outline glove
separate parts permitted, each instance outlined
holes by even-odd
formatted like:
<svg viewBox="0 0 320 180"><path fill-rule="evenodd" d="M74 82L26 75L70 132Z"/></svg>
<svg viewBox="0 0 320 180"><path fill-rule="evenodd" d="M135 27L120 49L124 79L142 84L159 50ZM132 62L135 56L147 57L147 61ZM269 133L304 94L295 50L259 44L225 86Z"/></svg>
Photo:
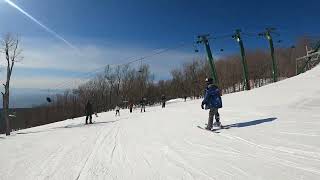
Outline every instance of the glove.
<svg viewBox="0 0 320 180"><path fill-rule="evenodd" d="M203 110L204 108L204 104L202 102L201 107Z"/></svg>

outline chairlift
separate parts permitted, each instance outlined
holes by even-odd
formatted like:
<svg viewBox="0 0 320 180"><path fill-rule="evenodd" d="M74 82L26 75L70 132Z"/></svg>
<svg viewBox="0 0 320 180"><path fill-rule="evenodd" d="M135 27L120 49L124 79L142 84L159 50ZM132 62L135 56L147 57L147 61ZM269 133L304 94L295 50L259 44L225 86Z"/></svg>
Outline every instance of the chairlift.
<svg viewBox="0 0 320 180"><path fill-rule="evenodd" d="M9 117L14 118L17 116L13 114L9 114Z"/></svg>
<svg viewBox="0 0 320 180"><path fill-rule="evenodd" d="M8 116L12 118L16 118L16 112L12 112L12 113L8 115Z"/></svg>
<svg viewBox="0 0 320 180"><path fill-rule="evenodd" d="M47 97L46 99L48 103L51 103L52 101L50 97Z"/></svg>
<svg viewBox="0 0 320 180"><path fill-rule="evenodd" d="M138 72L141 73L144 71L141 69L143 69L142 60L141 58L140 60L140 67Z"/></svg>

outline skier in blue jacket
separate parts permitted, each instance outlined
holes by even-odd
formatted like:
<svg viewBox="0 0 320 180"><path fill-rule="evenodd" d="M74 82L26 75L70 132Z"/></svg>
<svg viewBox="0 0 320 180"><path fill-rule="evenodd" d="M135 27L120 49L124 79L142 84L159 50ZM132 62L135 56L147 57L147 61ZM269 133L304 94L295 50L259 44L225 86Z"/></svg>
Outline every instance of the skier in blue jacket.
<svg viewBox="0 0 320 180"><path fill-rule="evenodd" d="M201 105L202 110L203 109L210 109L209 113L209 117L208 122L206 129L211 130L213 126L221 127L220 118L218 111L219 108L222 108L222 105L221 92L217 86L213 83L213 79L211 78L207 78L206 80L207 86L205 90L205 95ZM213 124L213 119L215 116L215 123Z"/></svg>

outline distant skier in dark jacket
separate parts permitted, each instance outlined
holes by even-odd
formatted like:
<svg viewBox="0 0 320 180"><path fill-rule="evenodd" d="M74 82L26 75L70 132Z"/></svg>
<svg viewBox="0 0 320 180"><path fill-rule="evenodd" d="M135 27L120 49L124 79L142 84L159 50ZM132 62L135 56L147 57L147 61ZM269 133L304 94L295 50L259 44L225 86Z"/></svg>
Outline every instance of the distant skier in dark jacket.
<svg viewBox="0 0 320 180"><path fill-rule="evenodd" d="M146 102L146 98L142 98L140 102L141 108L141 112L146 112L145 109Z"/></svg>
<svg viewBox="0 0 320 180"><path fill-rule="evenodd" d="M120 107L118 105L115 107L116 113L117 114L114 116L118 116L117 115L120 116Z"/></svg>
<svg viewBox="0 0 320 180"><path fill-rule="evenodd" d="M131 101L129 104L130 113L132 113L133 109L133 103Z"/></svg>
<svg viewBox="0 0 320 180"><path fill-rule="evenodd" d="M213 85L213 79L211 78L207 78L206 81L207 85L207 89L206 87L205 92L204 98L202 102L201 107L203 109L210 109L209 113L209 117L208 122L206 129L211 129L212 127L213 126L221 126L220 120L220 116L218 112L218 109L223 107L222 106L221 92L219 89L214 83ZM213 119L215 116L215 123L213 124Z"/></svg>
<svg viewBox="0 0 320 180"><path fill-rule="evenodd" d="M85 105L86 120L86 124L88 124L88 119L90 122L91 125L92 123L92 118L93 110L91 102L88 100L86 106Z"/></svg>
<svg viewBox="0 0 320 180"><path fill-rule="evenodd" d="M166 102L166 96L164 95L163 94L161 98L162 104L162 108L165 108Z"/></svg>

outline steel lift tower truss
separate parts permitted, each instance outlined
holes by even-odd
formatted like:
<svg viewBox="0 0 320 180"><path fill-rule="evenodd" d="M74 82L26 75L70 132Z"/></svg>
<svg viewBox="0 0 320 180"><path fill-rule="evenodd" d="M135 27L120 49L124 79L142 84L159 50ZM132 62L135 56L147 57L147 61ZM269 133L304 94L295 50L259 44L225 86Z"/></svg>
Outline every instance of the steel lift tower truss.
<svg viewBox="0 0 320 180"><path fill-rule="evenodd" d="M316 66L316 65L320 63L320 40L318 41L317 41L313 47L312 47L310 51L307 46L306 49L307 55L302 57L297 58L296 61L296 74L299 74L309 70Z"/></svg>

